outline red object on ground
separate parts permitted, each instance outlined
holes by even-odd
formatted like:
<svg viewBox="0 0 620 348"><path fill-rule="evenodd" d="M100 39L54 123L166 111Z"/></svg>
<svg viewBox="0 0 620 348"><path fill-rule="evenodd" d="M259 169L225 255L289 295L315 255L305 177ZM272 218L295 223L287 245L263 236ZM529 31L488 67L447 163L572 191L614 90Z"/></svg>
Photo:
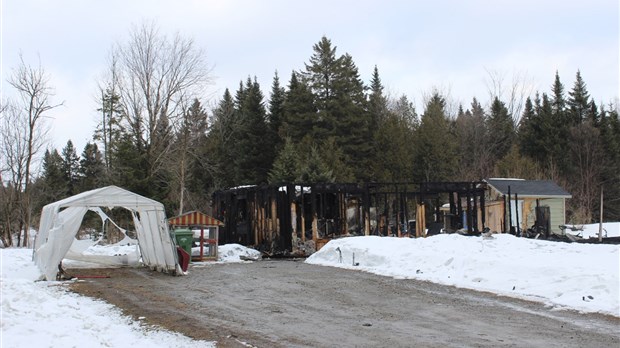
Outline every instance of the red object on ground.
<svg viewBox="0 0 620 348"><path fill-rule="evenodd" d="M190 259L190 255L182 248L179 246L177 246L177 251L179 263L184 273L185 272L187 271Z"/></svg>

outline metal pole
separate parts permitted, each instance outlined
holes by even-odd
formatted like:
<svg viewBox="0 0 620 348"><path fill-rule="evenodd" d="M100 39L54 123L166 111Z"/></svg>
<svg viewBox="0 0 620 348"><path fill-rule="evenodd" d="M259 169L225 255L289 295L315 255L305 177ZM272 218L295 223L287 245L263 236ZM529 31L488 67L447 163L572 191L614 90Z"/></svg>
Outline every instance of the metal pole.
<svg viewBox="0 0 620 348"><path fill-rule="evenodd" d="M598 238L599 242L602 242L603 218L603 188L601 185L600 204L600 213L599 230L599 234Z"/></svg>

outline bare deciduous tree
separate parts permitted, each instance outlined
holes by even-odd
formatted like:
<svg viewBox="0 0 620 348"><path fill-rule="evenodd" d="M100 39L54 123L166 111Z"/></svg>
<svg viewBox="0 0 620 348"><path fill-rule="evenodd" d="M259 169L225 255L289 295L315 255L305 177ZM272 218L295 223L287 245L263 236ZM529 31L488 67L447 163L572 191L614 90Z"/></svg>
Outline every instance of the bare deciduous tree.
<svg viewBox="0 0 620 348"><path fill-rule="evenodd" d="M28 246L28 235L31 224L32 208L30 193L30 185L32 181L34 164L40 151L44 148L49 128L45 121L46 112L62 104L53 105L50 100L53 95L53 91L49 84L49 77L39 63L35 68L25 63L23 58L20 54L20 64L9 77L8 82L16 91L16 101L6 101L0 128L3 155L2 166L4 171L9 173L9 190L14 189L11 209L18 209L18 223L11 223L9 228L24 232L22 246ZM18 234L18 246L20 241L21 234Z"/></svg>
<svg viewBox="0 0 620 348"><path fill-rule="evenodd" d="M170 38L161 34L154 23L146 23L133 28L126 43L117 45L113 53L118 59L110 69L114 71L112 75L117 79L115 86L123 112L124 120L129 127L137 147L146 153L149 175L153 175L161 169L172 137L170 124L174 124L183 114L182 106L201 94L209 81L209 72L205 62L203 52L195 47L193 41L178 34Z"/></svg>
<svg viewBox="0 0 620 348"><path fill-rule="evenodd" d="M509 114L512 115L515 126L519 125L519 121L522 114L526 99L533 93L534 89L533 79L528 76L526 72L513 72L509 86L505 80L505 73L495 70L486 69L488 77L486 80L487 87L491 102L496 97L505 103Z"/></svg>

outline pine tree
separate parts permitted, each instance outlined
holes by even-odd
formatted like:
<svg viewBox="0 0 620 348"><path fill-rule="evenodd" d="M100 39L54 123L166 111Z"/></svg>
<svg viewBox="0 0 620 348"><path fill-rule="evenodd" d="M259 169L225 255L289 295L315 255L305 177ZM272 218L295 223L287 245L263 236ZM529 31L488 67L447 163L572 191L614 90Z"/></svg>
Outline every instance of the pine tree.
<svg viewBox="0 0 620 348"><path fill-rule="evenodd" d="M310 60L309 64L305 64L306 72L303 74L308 81L312 91L315 96L315 104L319 113L330 110L330 103L334 96L334 83L337 78L338 68L340 64L340 60L336 56L336 46L332 47L331 40L323 36L319 42L312 47L314 52Z"/></svg>
<svg viewBox="0 0 620 348"><path fill-rule="evenodd" d="M42 178L43 184L41 190L43 194L43 197L41 197L42 205L50 203L66 197L68 190L68 185L63 168L63 159L56 149L51 150L47 149L43 157L42 168L43 169Z"/></svg>
<svg viewBox="0 0 620 348"><path fill-rule="evenodd" d="M212 126L207 136L205 153L210 154L211 160L208 162L212 164L207 167L210 171L214 188L219 189L237 185L240 181L234 166L235 150L236 143L241 131L239 117L238 113L235 109L235 103L231 94L228 89L226 89L221 100L213 111L213 117Z"/></svg>
<svg viewBox="0 0 620 348"><path fill-rule="evenodd" d="M68 140L66 145L62 151L62 170L67 190L65 194L69 196L78 193L78 184L79 158L71 140Z"/></svg>
<svg viewBox="0 0 620 348"><path fill-rule="evenodd" d="M373 164L373 176L370 180L379 182L412 181L411 177L413 168L413 130L409 126L406 119L394 112L388 112L384 117L376 132L374 141L376 148L375 162Z"/></svg>
<svg viewBox="0 0 620 348"><path fill-rule="evenodd" d="M239 129L242 136L237 138L235 160L235 165L238 175L241 184L259 184L268 182L268 172L272 165L275 155L273 147L272 148L265 136L269 130L266 121L266 112L263 100L263 95L256 79L252 80L248 78L243 93L237 93L244 98L240 102L238 111L240 119Z"/></svg>
<svg viewBox="0 0 620 348"><path fill-rule="evenodd" d="M377 66L375 65L371 81L369 99L368 97L369 129L373 131L373 146L369 155L372 160L367 169L371 171L368 176L372 181L385 180L380 178L384 178L387 176L391 176L388 169L389 167L384 163L386 146L389 146L389 133L393 132L394 128L394 124L387 125L388 111L387 99L383 94L384 87L381 82Z"/></svg>
<svg viewBox="0 0 620 348"><path fill-rule="evenodd" d="M169 184L171 188L167 203L179 214L189 210L198 210L200 203L204 203L203 194L191 194L195 192L200 192L205 189L204 182L208 181L203 162L207 160L208 154L205 150L205 141L207 129L207 115L198 99L194 99L190 107L185 111L183 116L180 120L180 126L176 133L170 150L169 169L172 179Z"/></svg>
<svg viewBox="0 0 620 348"><path fill-rule="evenodd" d="M269 134L268 132L269 141L274 150L279 151L283 144L283 138L281 138L280 132L284 119L284 105L286 97L286 92L280 85L278 74L276 70L273 81L269 103L269 110L267 118L268 120Z"/></svg>
<svg viewBox="0 0 620 348"><path fill-rule="evenodd" d="M593 120L596 125L596 113L594 118L591 117L590 112L591 104L590 106L589 94L587 91L586 85L582 78L579 69L576 74L576 79L573 88L569 93L569 98L567 102L569 108L568 112L571 125L577 125L589 118Z"/></svg>
<svg viewBox="0 0 620 348"><path fill-rule="evenodd" d="M531 158L534 158L540 160L536 155L540 147L540 125L538 117L539 115L534 108L531 98L527 97L522 117L521 118L518 131L518 139L520 152Z"/></svg>
<svg viewBox="0 0 620 348"><path fill-rule="evenodd" d="M206 169L211 161L210 156L212 155L206 150L207 134L209 129L208 124L208 116L199 100L195 99L186 116L189 122L189 152L190 156L188 169L189 177L187 183L188 191L197 193L204 192L209 181L208 174ZM193 200L198 200L195 196ZM198 195L203 197L203 194Z"/></svg>
<svg viewBox="0 0 620 348"><path fill-rule="evenodd" d="M414 175L417 181L450 181L453 177L457 162L457 150L451 132L450 123L445 111L445 99L435 92L426 104L426 107L421 119L421 123L416 135L416 157L414 163Z"/></svg>
<svg viewBox="0 0 620 348"><path fill-rule="evenodd" d="M350 54L345 54L340 57L336 56L336 49L327 38L323 37L320 42L313 46L314 52L303 74L314 96L317 112L312 121L312 131L308 133L314 139L326 139L330 137L335 137L338 147L342 149L346 165L354 171L356 180L367 180L373 175L370 170L373 160L373 149L372 144L376 127L373 127L373 117L369 111L365 92L366 88L360 78L358 70ZM377 73L375 82L380 83Z"/></svg>
<svg viewBox="0 0 620 348"><path fill-rule="evenodd" d="M317 147L313 145L310 147L310 151L307 157L301 163L301 168L300 168L298 181L305 183L331 183L335 181L334 174L326 162L322 157L320 152Z"/></svg>
<svg viewBox="0 0 620 348"><path fill-rule="evenodd" d="M145 168L148 164L144 150L138 147L131 134L126 130L122 130L117 141L114 144L111 164L114 169L111 176L111 183L144 196L150 196L151 192L150 182L145 174Z"/></svg>
<svg viewBox="0 0 620 348"><path fill-rule="evenodd" d="M552 87L553 94L552 105L551 103L553 113L557 119L564 121L565 114L565 110L566 102L564 94L564 87L560 80L559 73L556 71L554 83Z"/></svg>
<svg viewBox="0 0 620 348"><path fill-rule="evenodd" d="M350 183L355 181L355 174L352 168L347 165L345 155L338 143L335 137L330 137L321 143L318 148L320 156L325 166L328 170L329 175L326 176L330 178L329 180L325 179L326 182Z"/></svg>
<svg viewBox="0 0 620 348"><path fill-rule="evenodd" d="M299 166L299 156L296 150L296 146L289 137L285 138L283 147L275 160L272 168L269 173L269 182L272 184L276 184L288 182L294 182L299 176L298 170Z"/></svg>
<svg viewBox="0 0 620 348"><path fill-rule="evenodd" d="M85 191L94 189L106 184L107 182L104 159L102 154L99 150L97 144L88 142L85 146L80 159L78 172L79 178L79 185L80 191Z"/></svg>
<svg viewBox="0 0 620 348"><path fill-rule="evenodd" d="M515 132L512 115L509 114L505 104L496 97L493 101L487 123L489 132L488 133L489 144L493 150L493 156L492 161L496 163L507 154L513 145L516 133Z"/></svg>
<svg viewBox="0 0 620 348"><path fill-rule="evenodd" d="M314 104L314 95L304 79L299 77L297 73L293 72L290 79L289 86L284 105L284 118L280 136L289 137L295 143L299 143L306 135L313 136L313 129L317 121L317 110Z"/></svg>
<svg viewBox="0 0 620 348"><path fill-rule="evenodd" d="M375 65L371 81L370 87L370 91L368 103L368 109L370 114L371 120L370 128L376 129L381 121L387 116L388 110L387 99L383 93L384 89L379 74L377 66Z"/></svg>
<svg viewBox="0 0 620 348"><path fill-rule="evenodd" d="M489 177L492 171L493 162L492 158L494 149L491 145L486 113L476 98L473 98L471 105L471 110L460 111L456 121L456 140L458 143L459 172L462 180L478 180Z"/></svg>
<svg viewBox="0 0 620 348"><path fill-rule="evenodd" d="M560 80L558 72L556 70L555 80L553 86L553 97L551 103L551 124L544 134L548 139L549 146L552 163L558 166L559 171L563 172L569 169L570 165L567 160L567 156L565 156L565 149L567 149L570 130L570 127L577 125L569 117L566 108L566 102L564 94L564 87Z"/></svg>
<svg viewBox="0 0 620 348"><path fill-rule="evenodd" d="M340 57L341 65L334 87L333 113L336 141L337 145L343 150L346 165L352 169L357 181L368 181L371 175L370 168L374 158L373 142L376 129L373 125L372 117L368 111L364 85L360 78L358 70L352 58L348 53Z"/></svg>

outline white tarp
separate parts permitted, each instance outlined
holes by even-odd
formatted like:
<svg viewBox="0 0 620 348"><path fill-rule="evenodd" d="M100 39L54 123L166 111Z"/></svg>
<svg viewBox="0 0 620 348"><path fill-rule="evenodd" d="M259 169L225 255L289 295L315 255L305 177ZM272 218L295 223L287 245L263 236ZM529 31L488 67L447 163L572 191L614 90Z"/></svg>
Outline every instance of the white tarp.
<svg viewBox="0 0 620 348"><path fill-rule="evenodd" d="M34 246L34 262L41 269L47 280L54 280L58 271L58 266L69 250L81 224L83 217L90 208L103 207L121 207L131 211L136 232L143 263L155 271L183 274L178 262L175 244L170 235L163 205L158 202L115 186L110 186L89 191L46 205L42 211L39 231Z"/></svg>

